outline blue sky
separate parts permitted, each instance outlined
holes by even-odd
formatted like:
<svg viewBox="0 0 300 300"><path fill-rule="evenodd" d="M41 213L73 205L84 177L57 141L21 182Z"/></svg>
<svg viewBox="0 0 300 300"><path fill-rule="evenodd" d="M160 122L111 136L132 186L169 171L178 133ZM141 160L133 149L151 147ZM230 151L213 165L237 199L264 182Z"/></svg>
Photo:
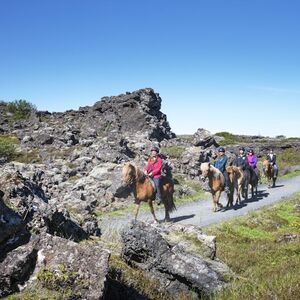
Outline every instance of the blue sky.
<svg viewBox="0 0 300 300"><path fill-rule="evenodd" d="M25 99L33 103L41 110L62 111L92 104L104 96L116 95L146 87L151 87L162 96L162 111L167 114L172 129L176 134L193 133L202 126L212 132L223 131L245 134L300 136L300 0L279 0L185 0L152 0L148 1L134 0L44 0L0 0L0 99L7 101Z"/></svg>

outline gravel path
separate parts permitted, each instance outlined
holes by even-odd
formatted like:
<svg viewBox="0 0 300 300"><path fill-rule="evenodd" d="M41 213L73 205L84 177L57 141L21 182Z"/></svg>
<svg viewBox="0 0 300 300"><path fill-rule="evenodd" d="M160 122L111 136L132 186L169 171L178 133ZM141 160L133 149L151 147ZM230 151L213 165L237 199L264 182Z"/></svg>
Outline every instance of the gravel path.
<svg viewBox="0 0 300 300"><path fill-rule="evenodd" d="M260 185L258 188L258 196L255 198L242 201L241 205L235 206L229 209L224 209L217 212L216 213L212 212L212 202L211 198L179 206L176 211L171 214L171 218L172 222L179 222L185 224L189 224L198 225L202 227L214 224L240 216L246 215L250 212L261 208L267 206L271 205L289 198L295 193L300 191L300 175L286 180L278 181L275 188L268 189L266 185ZM133 216L133 212L117 218L111 218L103 220L101 225L103 236L110 236L112 232L118 232L132 220ZM153 219L151 213L140 212L138 219L145 221L152 221ZM163 220L164 216L164 209L160 209L156 211L157 220ZM220 202L225 206L227 204L227 200L223 194Z"/></svg>

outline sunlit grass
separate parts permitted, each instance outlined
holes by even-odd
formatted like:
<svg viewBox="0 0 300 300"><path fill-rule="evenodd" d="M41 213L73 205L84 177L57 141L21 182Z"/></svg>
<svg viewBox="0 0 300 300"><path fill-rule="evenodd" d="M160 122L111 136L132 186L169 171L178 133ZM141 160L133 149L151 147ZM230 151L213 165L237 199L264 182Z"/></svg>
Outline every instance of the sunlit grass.
<svg viewBox="0 0 300 300"><path fill-rule="evenodd" d="M229 287L211 298L215 299L296 299L300 294L300 284L299 280L300 276L300 217L299 212L295 212L294 205L300 201L300 194L297 194L293 199L272 207L235 220L217 225L207 229L209 233L217 236L217 256L228 264L237 275L236 279L231 283ZM293 239L281 242L279 238L287 235L297 237Z"/></svg>

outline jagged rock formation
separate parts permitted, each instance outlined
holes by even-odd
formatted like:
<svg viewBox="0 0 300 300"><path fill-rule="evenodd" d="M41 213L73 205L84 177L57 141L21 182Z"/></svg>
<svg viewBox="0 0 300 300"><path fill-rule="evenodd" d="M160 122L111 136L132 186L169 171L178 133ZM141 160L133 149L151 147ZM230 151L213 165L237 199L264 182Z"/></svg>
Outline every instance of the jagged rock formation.
<svg viewBox="0 0 300 300"><path fill-rule="evenodd" d="M104 293L104 285L108 268L109 253L99 247L78 245L74 242L86 239L92 234L99 235L100 230L95 219L92 227L91 225L88 231L72 220L65 209L61 209L46 196L42 188L33 181L23 177L21 173L9 173L2 177L0 181L1 194L0 203L0 298L21 290L23 285L39 284L53 290L68 288L69 297L80 294L82 298L99 299Z"/></svg>
<svg viewBox="0 0 300 300"><path fill-rule="evenodd" d="M214 237L208 237L204 235L195 228L186 228L183 226L175 226L168 229L155 227L147 225L141 222L134 222L122 232L122 238L123 242L122 255L126 262L134 266L148 271L154 278L159 280L160 284L172 295L177 295L183 292L186 296L193 297L193 290L197 295L210 294L219 290L226 284L226 276L230 276L231 273L227 266L215 259L215 250ZM202 255L197 254L192 252L193 249L187 241L178 242L179 232L193 235L197 242L201 243L202 247ZM174 233L177 238L174 238Z"/></svg>

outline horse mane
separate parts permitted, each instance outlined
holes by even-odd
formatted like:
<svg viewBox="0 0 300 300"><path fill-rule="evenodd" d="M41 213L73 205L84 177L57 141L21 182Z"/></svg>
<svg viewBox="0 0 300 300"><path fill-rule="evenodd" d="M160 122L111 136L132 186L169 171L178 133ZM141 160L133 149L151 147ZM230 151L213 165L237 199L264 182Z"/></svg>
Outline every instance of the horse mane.
<svg viewBox="0 0 300 300"><path fill-rule="evenodd" d="M213 175L214 178L218 179L222 178L221 177L222 172L218 169L215 167L211 165L210 166L210 171L212 171Z"/></svg>
<svg viewBox="0 0 300 300"><path fill-rule="evenodd" d="M145 181L146 177L144 173L137 167L135 167L136 171L136 181L142 183Z"/></svg>

